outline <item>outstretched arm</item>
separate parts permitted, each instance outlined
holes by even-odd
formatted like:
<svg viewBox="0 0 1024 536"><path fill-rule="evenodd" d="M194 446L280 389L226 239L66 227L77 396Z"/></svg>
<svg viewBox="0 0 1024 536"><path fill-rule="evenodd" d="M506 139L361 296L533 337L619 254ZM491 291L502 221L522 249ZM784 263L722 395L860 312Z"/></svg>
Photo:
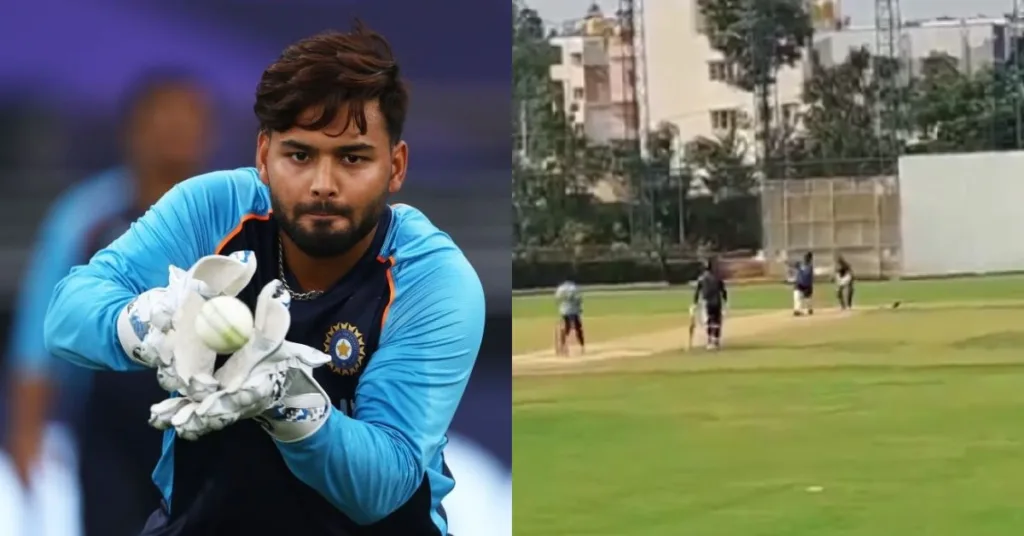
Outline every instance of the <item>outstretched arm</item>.
<svg viewBox="0 0 1024 536"><path fill-rule="evenodd" d="M117 319L121 312L142 292L167 285L170 265L186 269L203 256L213 253L219 239L239 222L238 187L230 172L217 172L188 180L174 187L123 235L93 257L89 264L76 267L58 284L49 303L44 326L45 347L54 355L84 367L123 371L143 368L125 354L116 332Z"/></svg>

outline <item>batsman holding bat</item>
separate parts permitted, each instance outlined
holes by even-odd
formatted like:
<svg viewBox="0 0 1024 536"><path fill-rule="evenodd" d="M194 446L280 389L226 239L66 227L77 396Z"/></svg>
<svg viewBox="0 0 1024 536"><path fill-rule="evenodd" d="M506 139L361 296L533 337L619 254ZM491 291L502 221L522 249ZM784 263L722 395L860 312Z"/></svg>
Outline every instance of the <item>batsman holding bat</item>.
<svg viewBox="0 0 1024 536"><path fill-rule="evenodd" d="M707 259L704 271L700 276L697 281L690 312L691 319L690 326L690 341L695 326L694 317L698 304L703 304L704 310L704 321L707 337L706 346L708 350L714 350L720 348L724 306L727 302L728 296L724 280L717 274L713 259Z"/></svg>
<svg viewBox="0 0 1024 536"><path fill-rule="evenodd" d="M585 353L585 343L582 320L582 306L583 300L582 295L576 284L571 279L567 279L556 289L555 296L559 309L560 321L556 329L555 335L556 355L569 356L568 337L570 333L574 333L581 353Z"/></svg>

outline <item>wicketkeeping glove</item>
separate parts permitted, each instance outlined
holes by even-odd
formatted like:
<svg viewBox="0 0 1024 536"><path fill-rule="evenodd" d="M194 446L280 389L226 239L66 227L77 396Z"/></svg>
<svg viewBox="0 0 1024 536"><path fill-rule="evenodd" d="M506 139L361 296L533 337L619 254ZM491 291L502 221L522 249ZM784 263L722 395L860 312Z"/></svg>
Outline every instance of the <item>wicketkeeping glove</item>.
<svg viewBox="0 0 1024 536"><path fill-rule="evenodd" d="M194 320L206 299L221 295L236 296L250 281L256 270L256 261L251 251L241 251L227 256L213 255L201 258L187 272L175 266L169 266L169 281L167 287L153 289L143 293L125 307L117 319L117 333L123 349L131 359L145 366L157 369L158 382L166 391L173 392L185 388L194 376L210 382L217 354L205 345L195 333Z"/></svg>
<svg viewBox="0 0 1024 536"><path fill-rule="evenodd" d="M310 347L285 340L290 324L290 295L280 282L275 280L265 286L259 296L255 313L255 328L251 340L237 352L214 374L215 384L194 380L185 391L186 398L171 398L152 407L150 424L159 429L174 427L180 437L191 440L244 419L255 418L272 436L281 441L298 441L316 432L325 421L330 411L330 399L313 377L312 370L331 361L329 356Z"/></svg>

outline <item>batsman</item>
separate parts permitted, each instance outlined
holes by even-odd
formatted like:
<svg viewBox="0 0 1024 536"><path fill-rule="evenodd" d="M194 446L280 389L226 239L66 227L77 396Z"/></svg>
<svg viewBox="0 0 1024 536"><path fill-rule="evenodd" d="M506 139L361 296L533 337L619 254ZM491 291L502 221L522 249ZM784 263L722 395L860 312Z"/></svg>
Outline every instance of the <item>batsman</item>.
<svg viewBox="0 0 1024 536"><path fill-rule="evenodd" d="M704 312L704 323L707 337L706 348L712 350L720 349L724 306L727 304L728 296L725 281L718 274L713 259L708 259L705 264L703 272L699 277L697 281L690 312L691 318L695 312L699 304L703 304Z"/></svg>

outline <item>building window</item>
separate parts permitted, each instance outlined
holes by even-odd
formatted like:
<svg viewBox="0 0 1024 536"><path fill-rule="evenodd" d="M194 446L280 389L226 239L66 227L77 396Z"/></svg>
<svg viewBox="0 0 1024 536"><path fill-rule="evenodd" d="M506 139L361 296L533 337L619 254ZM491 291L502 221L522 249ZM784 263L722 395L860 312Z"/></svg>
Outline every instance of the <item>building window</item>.
<svg viewBox="0 0 1024 536"><path fill-rule="evenodd" d="M575 52L571 54L570 59L572 65L579 66L583 64L583 56L581 52Z"/></svg>
<svg viewBox="0 0 1024 536"><path fill-rule="evenodd" d="M578 87L573 89L573 99L579 101L579 100L583 100L585 96L585 92L583 88Z"/></svg>
<svg viewBox="0 0 1024 536"><path fill-rule="evenodd" d="M710 113L711 125L713 130L718 131L730 130L737 125L737 111L734 109L721 109L717 110L712 110Z"/></svg>
<svg viewBox="0 0 1024 536"><path fill-rule="evenodd" d="M711 81L716 81L727 82L732 80L732 71L729 64L724 61L716 61L708 61L708 76Z"/></svg>
<svg viewBox="0 0 1024 536"><path fill-rule="evenodd" d="M796 120L799 109L799 105L795 103L787 103L782 105L782 118L783 122L788 123L794 122Z"/></svg>
<svg viewBox="0 0 1024 536"><path fill-rule="evenodd" d="M694 1L691 3L693 11L694 29L698 34L708 34L709 25L707 19L701 11L699 6L700 2Z"/></svg>

